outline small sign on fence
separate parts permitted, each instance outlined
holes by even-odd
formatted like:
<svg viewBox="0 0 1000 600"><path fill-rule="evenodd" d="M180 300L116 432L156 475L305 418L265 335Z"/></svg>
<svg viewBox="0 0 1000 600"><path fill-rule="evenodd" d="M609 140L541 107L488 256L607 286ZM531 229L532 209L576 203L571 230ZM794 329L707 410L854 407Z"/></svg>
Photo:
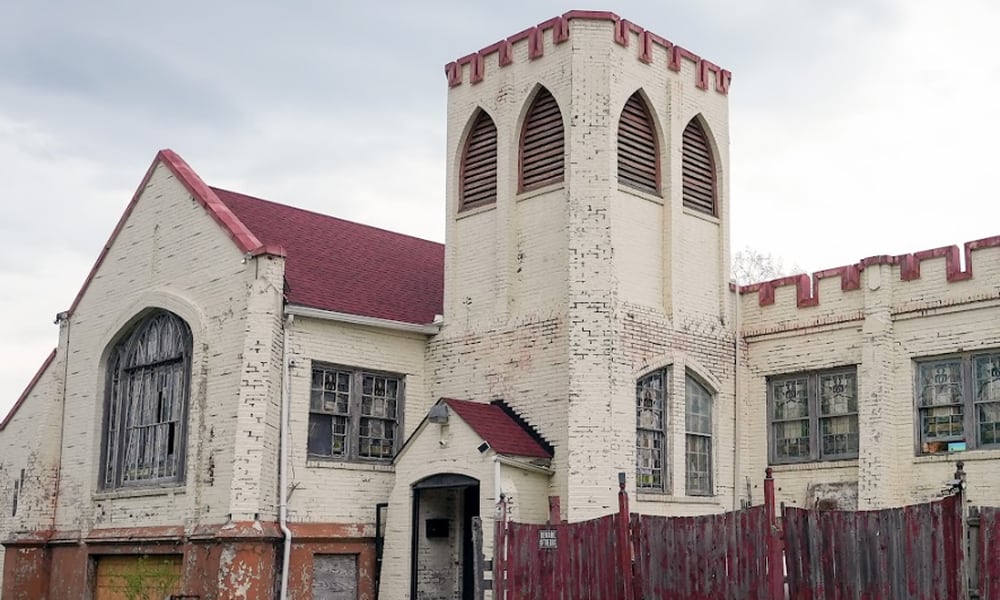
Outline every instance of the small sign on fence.
<svg viewBox="0 0 1000 600"><path fill-rule="evenodd" d="M539 548L544 549L557 549L557 539L556 530L552 529L543 529L538 532L539 536L538 543Z"/></svg>

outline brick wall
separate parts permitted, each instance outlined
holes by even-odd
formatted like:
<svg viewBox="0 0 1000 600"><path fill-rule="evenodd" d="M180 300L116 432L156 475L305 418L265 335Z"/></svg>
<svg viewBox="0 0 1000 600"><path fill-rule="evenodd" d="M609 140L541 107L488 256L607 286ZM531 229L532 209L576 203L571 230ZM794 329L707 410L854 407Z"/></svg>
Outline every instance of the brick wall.
<svg viewBox="0 0 1000 600"><path fill-rule="evenodd" d="M741 381L745 397L745 444L741 447L745 476L756 482L767 461L767 408L765 380L767 376L846 365L857 365L859 388L859 416L860 448L858 460L776 466L779 500L802 506L809 498L809 486L843 482L857 484L858 503L862 508L888 506L923 501L937 496L954 472L956 460L965 460L970 483L968 494L973 503L990 503L996 497L1000 483L995 467L1000 451L986 449L923 456L918 448L915 401L915 358L1000 348L1000 247L988 240L970 246L966 268L973 275L968 278L949 276L947 253L934 251L913 270L910 256L864 259L859 278L839 277L844 268L823 272L818 285L796 289L797 278L772 286L774 302L769 304L769 285L749 287L741 297L742 335L747 350L741 365Z"/></svg>

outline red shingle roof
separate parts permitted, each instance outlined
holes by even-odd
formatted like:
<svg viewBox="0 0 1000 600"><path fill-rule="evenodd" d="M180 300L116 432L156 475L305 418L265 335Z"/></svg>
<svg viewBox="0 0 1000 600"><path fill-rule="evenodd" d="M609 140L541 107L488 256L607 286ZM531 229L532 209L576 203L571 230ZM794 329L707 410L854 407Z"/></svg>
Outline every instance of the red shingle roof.
<svg viewBox="0 0 1000 600"><path fill-rule="evenodd" d="M285 275L288 286L287 297L289 303L332 311L416 324L430 324L443 308L443 283L444 245L216 188L210 189L266 247L281 247L286 258Z"/></svg>
<svg viewBox="0 0 1000 600"><path fill-rule="evenodd" d="M442 400L499 454L537 458L552 458L552 452L540 442L536 434L526 429L526 425L520 422L500 405L452 399Z"/></svg>

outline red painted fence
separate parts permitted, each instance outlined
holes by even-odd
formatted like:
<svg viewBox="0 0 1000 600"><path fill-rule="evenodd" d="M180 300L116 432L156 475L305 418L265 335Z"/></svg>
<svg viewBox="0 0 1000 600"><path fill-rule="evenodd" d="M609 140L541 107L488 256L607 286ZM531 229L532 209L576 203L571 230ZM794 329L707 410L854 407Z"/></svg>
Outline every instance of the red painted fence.
<svg viewBox="0 0 1000 600"><path fill-rule="evenodd" d="M508 522L503 501L497 522L493 571L494 599L505 600L785 600L950 600L973 597L983 600L1000 600L1000 508L973 509L968 523L964 519L961 485L954 495L923 504L873 511L829 511L783 508L780 530L774 498L774 482L768 468L764 505L727 513L694 517L669 517L629 514L624 478L620 478L619 513L584 522L536 525ZM971 555L966 557L963 551L968 526ZM965 481L960 462L954 481Z"/></svg>
<svg viewBox="0 0 1000 600"><path fill-rule="evenodd" d="M788 588L790 600L954 600L962 597L962 506L960 494L937 501L898 508L869 511L821 511L787 507L782 511Z"/></svg>
<svg viewBox="0 0 1000 600"><path fill-rule="evenodd" d="M769 598L767 584L767 545L761 542L768 538L769 528L765 506L759 506L739 511L713 515L679 518L656 516L632 515L632 526L636 549L635 574L637 597L670 600L756 600Z"/></svg>
<svg viewBox="0 0 1000 600"><path fill-rule="evenodd" d="M979 570L978 577L979 597L983 600L1000 600L1000 508L983 507L978 510L979 519L978 540L976 547L979 559Z"/></svg>

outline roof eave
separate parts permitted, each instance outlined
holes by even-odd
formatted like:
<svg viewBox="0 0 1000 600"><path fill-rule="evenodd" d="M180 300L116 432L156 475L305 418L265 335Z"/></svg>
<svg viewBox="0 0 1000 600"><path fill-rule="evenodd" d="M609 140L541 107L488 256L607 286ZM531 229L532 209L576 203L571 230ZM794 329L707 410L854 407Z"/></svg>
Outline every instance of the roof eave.
<svg viewBox="0 0 1000 600"><path fill-rule="evenodd" d="M290 315L371 327L428 335L435 335L441 331L441 323L422 324L399 321L322 309L302 305L288 304L285 308L285 314Z"/></svg>

